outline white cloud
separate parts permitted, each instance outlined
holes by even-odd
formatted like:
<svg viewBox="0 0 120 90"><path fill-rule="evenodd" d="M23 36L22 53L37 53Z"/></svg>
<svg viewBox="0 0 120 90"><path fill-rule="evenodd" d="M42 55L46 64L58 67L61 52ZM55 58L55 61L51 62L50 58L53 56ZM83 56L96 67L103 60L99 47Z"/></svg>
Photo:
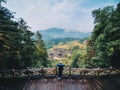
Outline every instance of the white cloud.
<svg viewBox="0 0 120 90"><path fill-rule="evenodd" d="M78 30L79 29L78 26L79 28L79 23L83 23L84 21L82 20L81 22L80 17L81 19L82 15L77 15L81 13L87 14L87 10L79 6L84 0L75 0L77 1L71 0L46 0L48 1L44 0L35 0L35 2L31 2L27 0L25 1L21 0L21 1L20 5L22 6L23 4L23 7L20 8L23 8L24 7L24 10L19 10L15 12L17 12L16 16L19 17L23 17L28 23L28 25L30 25L32 29L32 31L41 30L39 29L44 29L52 27L58 27L68 29ZM18 7L20 7L19 5ZM17 6L16 7L17 9Z"/></svg>
<svg viewBox="0 0 120 90"><path fill-rule="evenodd" d="M36 5L30 5L26 7L26 11L30 12L36 10L37 9Z"/></svg>
<svg viewBox="0 0 120 90"><path fill-rule="evenodd" d="M91 13L92 9L100 7L94 5L93 7L89 8L82 6L86 1L89 2L91 1L85 0L20 0L19 3L20 4L15 4L19 2L16 0L8 0L7 4L6 6L12 10L16 12L16 16L17 18L20 17L24 18L28 23L28 25L33 29L31 30L35 32L37 30L45 29L53 27L64 28L70 30L78 30L82 32L85 32L92 31L93 27L93 19ZM102 6L104 5L99 5Z"/></svg>

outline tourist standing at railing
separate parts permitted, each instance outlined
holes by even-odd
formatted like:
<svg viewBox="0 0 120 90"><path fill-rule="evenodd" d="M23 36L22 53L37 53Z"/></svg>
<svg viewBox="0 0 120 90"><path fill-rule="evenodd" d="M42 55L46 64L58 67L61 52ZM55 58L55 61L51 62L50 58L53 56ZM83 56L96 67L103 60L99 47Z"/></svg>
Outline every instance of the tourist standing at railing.
<svg viewBox="0 0 120 90"><path fill-rule="evenodd" d="M65 67L64 63L63 65L61 60L59 64L57 64L58 70L58 76L61 80L62 76L62 72L64 69L64 65Z"/></svg>

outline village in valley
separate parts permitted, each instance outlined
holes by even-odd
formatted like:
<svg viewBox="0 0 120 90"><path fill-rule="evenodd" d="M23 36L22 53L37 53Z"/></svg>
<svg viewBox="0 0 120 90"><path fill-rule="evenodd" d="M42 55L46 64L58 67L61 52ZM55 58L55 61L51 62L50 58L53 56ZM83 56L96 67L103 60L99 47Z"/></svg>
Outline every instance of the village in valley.
<svg viewBox="0 0 120 90"><path fill-rule="evenodd" d="M86 52L87 40L83 41L82 43L78 41L72 41L65 44L61 43L60 43L57 45L56 45L49 49L48 49L47 53L48 51L48 59L52 62L52 66L56 66L54 65L60 62L58 61L63 61L64 65L65 63L67 67L68 65L68 67L72 65L71 64L75 55L78 55L79 52L83 58L87 53ZM82 58L81 59L82 61Z"/></svg>
<svg viewBox="0 0 120 90"><path fill-rule="evenodd" d="M72 51L71 51L67 49L56 48L51 51L48 51L49 58L55 60L61 60L65 58L67 56L71 56L72 55Z"/></svg>

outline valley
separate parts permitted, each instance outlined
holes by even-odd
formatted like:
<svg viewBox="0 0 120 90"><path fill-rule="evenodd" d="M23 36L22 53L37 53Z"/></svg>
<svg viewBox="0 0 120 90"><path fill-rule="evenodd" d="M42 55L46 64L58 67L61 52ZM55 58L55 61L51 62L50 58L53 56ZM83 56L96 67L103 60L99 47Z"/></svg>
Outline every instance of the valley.
<svg viewBox="0 0 120 90"><path fill-rule="evenodd" d="M52 67L55 67L57 63L58 64L61 60L66 67L74 67L74 65L75 65L79 62L81 62L81 65L80 63L75 67L84 67L85 58L87 54L86 52L87 46L87 45L86 41L88 40L91 33L84 33L77 31L65 31L64 29L56 28L49 28L51 29L43 30L39 31L39 32L42 36L45 43L45 45L47 49L48 55L48 59L50 60ZM77 59L77 63L76 61Z"/></svg>

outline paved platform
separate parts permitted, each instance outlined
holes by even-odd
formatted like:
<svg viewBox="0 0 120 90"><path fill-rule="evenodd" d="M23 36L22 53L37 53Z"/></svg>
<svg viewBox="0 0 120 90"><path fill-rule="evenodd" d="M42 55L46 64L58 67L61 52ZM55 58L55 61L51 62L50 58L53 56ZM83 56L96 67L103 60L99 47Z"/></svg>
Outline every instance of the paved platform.
<svg viewBox="0 0 120 90"><path fill-rule="evenodd" d="M116 75L118 76L104 77L100 78L84 79L72 79L64 78L62 79L52 78L32 79L0 79L0 90L120 90L120 75Z"/></svg>

